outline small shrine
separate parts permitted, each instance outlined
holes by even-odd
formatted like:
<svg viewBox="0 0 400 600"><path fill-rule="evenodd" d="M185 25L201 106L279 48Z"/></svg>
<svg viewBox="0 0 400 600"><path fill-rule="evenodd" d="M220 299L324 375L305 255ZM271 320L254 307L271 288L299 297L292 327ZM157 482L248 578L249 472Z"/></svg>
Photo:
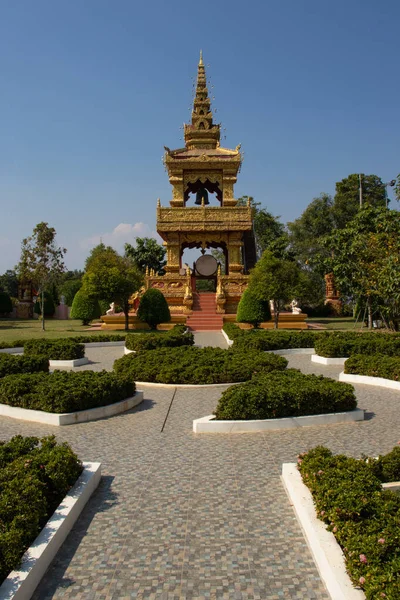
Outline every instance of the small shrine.
<svg viewBox="0 0 400 600"><path fill-rule="evenodd" d="M239 144L234 150L220 147L220 125L214 122L208 90L204 63L200 53L191 123L184 125L185 147L173 150L165 147L164 162L172 189L172 199L167 207L162 206L159 199L157 205L157 232L165 242L167 263L164 276L148 272L146 276L146 289L152 287L160 289L166 298L174 321L179 321L178 315L187 317L186 322L193 327L197 312L208 312L211 318L214 312L220 318L214 319L215 325L221 326L224 320L234 320L240 298L248 283L248 271L255 266L256 254L251 205L239 205L234 196L234 188L243 159ZM184 264L182 259L185 249L199 249L201 254L192 267ZM201 279L215 281L214 292L198 292L196 282ZM219 262L209 251L217 248L225 259ZM216 206L210 205L210 194L217 202ZM207 311L202 304L201 299L207 300Z"/></svg>

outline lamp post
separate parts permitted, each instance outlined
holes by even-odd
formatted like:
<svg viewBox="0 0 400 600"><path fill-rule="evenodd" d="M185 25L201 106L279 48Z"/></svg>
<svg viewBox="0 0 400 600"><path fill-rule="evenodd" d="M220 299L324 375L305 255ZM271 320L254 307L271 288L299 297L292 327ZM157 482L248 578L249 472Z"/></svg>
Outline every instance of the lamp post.
<svg viewBox="0 0 400 600"><path fill-rule="evenodd" d="M388 194L387 189L390 185L390 187L394 187L396 183L396 180L394 179L386 183L384 183L385 190L386 208L388 208Z"/></svg>

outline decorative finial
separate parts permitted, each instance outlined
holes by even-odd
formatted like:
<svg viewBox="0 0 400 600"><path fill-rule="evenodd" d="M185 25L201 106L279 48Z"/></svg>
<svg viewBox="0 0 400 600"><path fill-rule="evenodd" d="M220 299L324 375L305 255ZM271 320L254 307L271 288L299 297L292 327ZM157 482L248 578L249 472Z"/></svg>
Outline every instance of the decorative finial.
<svg viewBox="0 0 400 600"><path fill-rule="evenodd" d="M202 50L200 50L200 53L199 66L203 65L203 59Z"/></svg>
<svg viewBox="0 0 400 600"><path fill-rule="evenodd" d="M161 206L161 202L159 197L157 200L157 207L160 208Z"/></svg>

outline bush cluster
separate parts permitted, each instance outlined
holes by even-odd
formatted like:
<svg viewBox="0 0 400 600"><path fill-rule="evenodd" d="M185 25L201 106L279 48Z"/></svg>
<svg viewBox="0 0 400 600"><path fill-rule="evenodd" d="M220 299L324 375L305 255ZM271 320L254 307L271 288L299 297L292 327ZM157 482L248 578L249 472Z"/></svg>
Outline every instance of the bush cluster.
<svg viewBox="0 0 400 600"><path fill-rule="evenodd" d="M355 354L383 354L391 356L400 356L400 334L371 332L366 333L344 332L320 332L316 339L315 346L315 350L318 355L325 357L348 357Z"/></svg>
<svg viewBox="0 0 400 600"><path fill-rule="evenodd" d="M316 340L321 333L309 330L292 331L290 330L268 330L256 329L254 330L242 330L241 335L234 337L234 346L238 347L249 348L261 351L275 350L297 348L313 348Z"/></svg>
<svg viewBox="0 0 400 600"><path fill-rule="evenodd" d="M50 340L46 339L37 339L27 340L24 344L24 355L29 356L36 356L41 355L45 357L49 360L71 360L83 358L85 354L85 346L71 339L65 338L63 339Z"/></svg>
<svg viewBox="0 0 400 600"><path fill-rule="evenodd" d="M0 378L8 375L22 373L47 372L49 371L49 362L47 358L42 356L14 356L1 353L0 356Z"/></svg>
<svg viewBox="0 0 400 600"><path fill-rule="evenodd" d="M166 300L161 291L155 288L148 288L141 298L137 313L139 320L148 324L151 329L155 329L158 324L170 321L171 319L170 311Z"/></svg>
<svg viewBox="0 0 400 600"><path fill-rule="evenodd" d="M400 357L378 354L371 356L356 354L347 359L344 366L344 371L345 373L369 376L374 377L380 377L391 380L400 381Z"/></svg>
<svg viewBox="0 0 400 600"><path fill-rule="evenodd" d="M216 418L220 420L239 420L270 419L339 412L354 410L357 404L353 388L350 384L343 383L321 376L304 374L294 369L283 370L260 375L247 382L237 386L233 386L224 391L219 401L215 412Z"/></svg>
<svg viewBox="0 0 400 600"><path fill-rule="evenodd" d="M70 315L72 319L81 319L83 325L88 325L91 320L99 318L101 315L101 310L98 299L91 296L81 287L76 293L73 299Z"/></svg>
<svg viewBox="0 0 400 600"><path fill-rule="evenodd" d="M118 402L134 395L135 391L135 386L134 382L105 371L99 372L88 371L77 372L56 371L52 374L44 373L21 374L9 375L0 379L0 403L12 406L60 414L67 413L104 406Z"/></svg>
<svg viewBox="0 0 400 600"><path fill-rule="evenodd" d="M97 334L83 335L73 336L66 338L55 338L58 339L66 339L71 340L77 343L107 342L120 341L125 341L127 333L122 334L112 333L95 333ZM8 348L23 347L28 342L27 338L22 340L14 340L10 341L0 342L0 349Z"/></svg>
<svg viewBox="0 0 400 600"><path fill-rule="evenodd" d="M24 438L18 435L6 443L0 441L0 520L1 524L0 535L0 582L4 580L11 571L19 566L24 553L36 537L58 505L76 481L82 471L82 465L76 455L66 443L58 444L53 436L40 439L32 437Z"/></svg>
<svg viewBox="0 0 400 600"><path fill-rule="evenodd" d="M368 600L383 598L394 600L400 598L400 497L392 492L382 490L374 458L362 461L342 455L333 456L329 449L319 446L299 456L299 468L304 482L312 493L318 516L335 535L344 552L347 570L354 585L362 588ZM395 460L398 465L398 452L395 458L392 452L379 460L390 464Z"/></svg>
<svg viewBox="0 0 400 600"><path fill-rule="evenodd" d="M141 381L161 383L188 384L213 384L245 381L251 379L253 375L262 372L267 372L277 369L282 370L286 368L288 362L282 357L270 354L264 354L251 350L244 352L231 349L227 350L209 347L201 348L186 346L187 347L163 348L127 355L115 361L114 368L117 375L127 377L134 381Z"/></svg>
<svg viewBox="0 0 400 600"><path fill-rule="evenodd" d="M125 345L128 349L136 351L151 350L163 347L167 347L190 346L194 344L194 337L192 333L186 331L187 329L185 325L175 325L172 329L164 333L136 334L127 334Z"/></svg>

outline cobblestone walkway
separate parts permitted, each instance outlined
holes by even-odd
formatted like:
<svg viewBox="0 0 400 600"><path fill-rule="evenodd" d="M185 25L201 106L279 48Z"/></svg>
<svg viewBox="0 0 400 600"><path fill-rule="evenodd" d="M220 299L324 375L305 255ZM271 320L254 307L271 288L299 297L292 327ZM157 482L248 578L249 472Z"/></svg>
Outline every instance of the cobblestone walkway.
<svg viewBox="0 0 400 600"><path fill-rule="evenodd" d="M327 600L327 596L280 480L281 463L295 461L298 453L318 444L325 444L335 451L357 456L389 451L399 440L400 416L398 394L393 391L358 385L359 406L368 410L366 422L251 434L192 434L192 419L211 414L222 389L174 389L145 388L145 403L128 413L96 422L57 428L0 417L0 437L5 440L15 433L40 436L55 432L60 441L67 439L83 460L101 461L103 476L100 486L88 504L36 592L33 600L56 598L81 600L180 599L280 599ZM312 364L309 355L289 356L290 366L335 377L342 368ZM113 359L122 355L122 347L88 349L87 353L97 368L111 368ZM162 427L172 399L172 405L163 433Z"/></svg>

